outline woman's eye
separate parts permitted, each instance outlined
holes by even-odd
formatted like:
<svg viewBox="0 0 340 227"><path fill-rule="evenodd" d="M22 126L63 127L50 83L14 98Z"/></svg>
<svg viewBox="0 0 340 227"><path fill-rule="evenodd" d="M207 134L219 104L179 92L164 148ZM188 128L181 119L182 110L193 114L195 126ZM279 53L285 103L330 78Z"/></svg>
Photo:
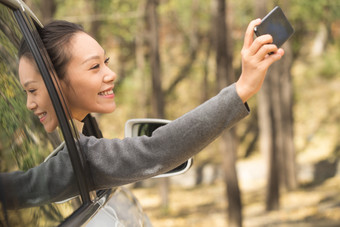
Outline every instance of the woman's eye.
<svg viewBox="0 0 340 227"><path fill-rule="evenodd" d="M36 90L37 89L29 89L28 92L33 94Z"/></svg>
<svg viewBox="0 0 340 227"><path fill-rule="evenodd" d="M99 64L97 64L92 67L89 69L95 69L99 68Z"/></svg>
<svg viewBox="0 0 340 227"><path fill-rule="evenodd" d="M91 70L94 69L98 69L100 66L100 64L97 64L95 65L90 68ZM109 62L110 58L109 57L104 60L104 64L107 65Z"/></svg>

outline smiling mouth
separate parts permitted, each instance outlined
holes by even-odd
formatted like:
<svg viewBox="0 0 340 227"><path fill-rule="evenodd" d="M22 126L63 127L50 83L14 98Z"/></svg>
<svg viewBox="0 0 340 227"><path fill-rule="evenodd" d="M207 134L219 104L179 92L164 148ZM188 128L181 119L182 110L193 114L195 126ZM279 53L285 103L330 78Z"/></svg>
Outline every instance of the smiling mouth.
<svg viewBox="0 0 340 227"><path fill-rule="evenodd" d="M110 90L106 91L100 92L97 94L101 96L105 96L112 95L113 94L113 90Z"/></svg>
<svg viewBox="0 0 340 227"><path fill-rule="evenodd" d="M45 116L46 116L47 113L45 112L43 113L38 115L38 118L41 119Z"/></svg>

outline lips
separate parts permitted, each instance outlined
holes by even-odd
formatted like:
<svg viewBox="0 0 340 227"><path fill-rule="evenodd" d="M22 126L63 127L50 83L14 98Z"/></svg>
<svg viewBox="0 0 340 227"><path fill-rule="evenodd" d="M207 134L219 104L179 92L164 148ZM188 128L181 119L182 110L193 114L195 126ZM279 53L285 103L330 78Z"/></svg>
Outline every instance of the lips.
<svg viewBox="0 0 340 227"><path fill-rule="evenodd" d="M42 117L46 116L47 113L45 112L37 115L39 119L44 118Z"/></svg>
<svg viewBox="0 0 340 227"><path fill-rule="evenodd" d="M110 90L102 91L104 92L100 92L97 94L101 96L105 96L112 95L113 94L113 90L111 88Z"/></svg>
<svg viewBox="0 0 340 227"><path fill-rule="evenodd" d="M107 98L113 98L114 96L113 87L109 87L111 88L105 90L98 93L99 96Z"/></svg>
<svg viewBox="0 0 340 227"><path fill-rule="evenodd" d="M42 122L45 120L47 113L48 112L42 112L44 113L40 113L36 114L38 117L41 123Z"/></svg>

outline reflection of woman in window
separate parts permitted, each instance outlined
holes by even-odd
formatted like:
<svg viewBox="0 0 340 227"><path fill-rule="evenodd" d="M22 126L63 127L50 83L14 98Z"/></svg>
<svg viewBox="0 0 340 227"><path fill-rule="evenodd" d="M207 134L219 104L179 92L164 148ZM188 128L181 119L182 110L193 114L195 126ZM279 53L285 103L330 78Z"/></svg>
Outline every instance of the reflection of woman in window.
<svg viewBox="0 0 340 227"><path fill-rule="evenodd" d="M216 138L224 129L229 128L248 114L248 107L244 103L260 89L268 67L275 61L280 59L284 51L271 44L272 40L271 35L264 35L253 40L253 28L260 23L259 19L251 22L246 31L242 53L242 73L238 81L230 86L223 89L219 94L193 110L163 127L156 130L151 137L141 137L127 138L123 140L115 139L98 139L81 135L80 142L89 167L90 177L90 188L93 190L109 188L141 180L169 171L193 156ZM79 26L65 21L54 21L41 30L41 37L54 66L73 118L80 121L90 112L109 113L116 109L113 90L116 74L108 68L107 64L109 60L101 46ZM8 187L7 195L9 207L22 207L43 204L64 199L79 194L68 155L66 146L62 151L48 161L26 172L15 172L1 175L3 180ZM31 58L26 56L25 51L21 51L20 56L19 68L20 80L27 93L27 107L37 115L47 131L52 130L57 126L54 113L49 100L38 96L47 90L41 83L30 83L39 80L33 76L38 73ZM271 51L275 54L268 55Z"/></svg>
<svg viewBox="0 0 340 227"><path fill-rule="evenodd" d="M53 132L58 125L58 121L46 87L37 67L33 59L27 53L25 57L21 57L19 67L19 73L20 81L25 92L27 97L26 105L28 109L33 111L36 116L37 116L47 132Z"/></svg>

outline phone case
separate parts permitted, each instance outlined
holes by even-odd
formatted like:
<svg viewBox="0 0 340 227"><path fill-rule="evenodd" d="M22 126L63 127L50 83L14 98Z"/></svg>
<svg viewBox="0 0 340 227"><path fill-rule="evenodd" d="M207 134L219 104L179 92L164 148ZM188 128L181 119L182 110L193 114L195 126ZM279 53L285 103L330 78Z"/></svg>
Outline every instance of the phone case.
<svg viewBox="0 0 340 227"><path fill-rule="evenodd" d="M279 6L276 6L273 10L268 13L262 20L261 24L254 28L254 31L257 37L265 34L269 34L272 35L273 39L273 44L274 44L278 47L279 47L292 36L294 32L293 28L284 14L282 10Z"/></svg>

